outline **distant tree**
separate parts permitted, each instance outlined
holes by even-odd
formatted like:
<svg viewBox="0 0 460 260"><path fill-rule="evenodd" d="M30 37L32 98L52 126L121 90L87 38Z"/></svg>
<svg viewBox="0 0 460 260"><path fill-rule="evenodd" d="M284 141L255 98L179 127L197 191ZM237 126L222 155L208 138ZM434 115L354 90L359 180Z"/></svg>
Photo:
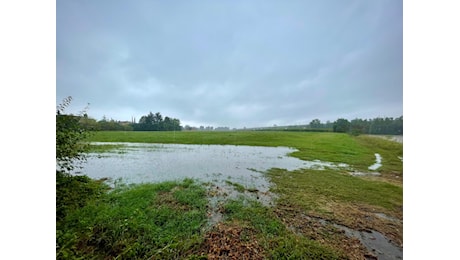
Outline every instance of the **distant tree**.
<svg viewBox="0 0 460 260"><path fill-rule="evenodd" d="M333 131L336 132L340 132L344 133L349 132L350 128L350 122L346 119L341 118L337 120L333 123Z"/></svg>
<svg viewBox="0 0 460 260"><path fill-rule="evenodd" d="M154 118L154 114L151 112L149 112L149 114L140 118L139 123L135 125L134 130L149 131L153 130Z"/></svg>
<svg viewBox="0 0 460 260"><path fill-rule="evenodd" d="M98 125L100 130L109 131L113 130L118 131L128 131L132 130L132 127L129 125L125 125L119 122L114 120L115 119L112 119L108 120L102 120L98 121Z"/></svg>
<svg viewBox="0 0 460 260"><path fill-rule="evenodd" d="M132 124L133 130L138 131L178 131L182 130L179 119L172 118L167 116L163 119L163 117L160 112L153 114L151 111L148 115L142 116L137 124Z"/></svg>
<svg viewBox="0 0 460 260"><path fill-rule="evenodd" d="M181 130L180 123L180 122L178 119L172 118L166 116L162 122L160 129L163 131L174 131Z"/></svg>
<svg viewBox="0 0 460 260"><path fill-rule="evenodd" d="M394 120L392 124L392 131L395 133L393 134L402 135L403 133L403 116L401 116L395 119Z"/></svg>
<svg viewBox="0 0 460 260"><path fill-rule="evenodd" d="M181 125L180 124L180 120L175 118L173 118L172 121L172 130L179 131L183 130L182 129Z"/></svg>
<svg viewBox="0 0 460 260"><path fill-rule="evenodd" d="M402 123L403 125L402 119L402 115L400 118L394 119L390 117L383 118L379 117L370 120L369 125L369 133L372 134L402 134L403 132Z"/></svg>
<svg viewBox="0 0 460 260"><path fill-rule="evenodd" d="M403 135L403 116L397 118L387 117L383 118L379 117L372 119L361 119L357 118L349 122L345 119L339 119L333 123L333 132L348 132L354 135L365 134L380 134L399 135Z"/></svg>
<svg viewBox="0 0 460 260"><path fill-rule="evenodd" d="M150 125L152 125L154 121L154 116L152 112L151 111L148 115L144 116L141 117L139 121L139 124Z"/></svg>
<svg viewBox="0 0 460 260"><path fill-rule="evenodd" d="M85 113L83 116L84 117L81 117L79 122L83 129L90 131L100 130L100 127L98 123L95 119L91 118Z"/></svg>
<svg viewBox="0 0 460 260"><path fill-rule="evenodd" d="M157 123L161 123L163 120L163 118L160 112L159 112L155 113L155 114L153 118L153 122L154 124Z"/></svg>
<svg viewBox="0 0 460 260"><path fill-rule="evenodd" d="M359 119L358 118L356 119L351 120L350 125L350 133L354 135L357 135L367 133L369 132L369 125L367 120Z"/></svg>
<svg viewBox="0 0 460 260"><path fill-rule="evenodd" d="M309 125L312 128L321 128L322 126L321 121L319 119L315 119L311 121Z"/></svg>
<svg viewBox="0 0 460 260"><path fill-rule="evenodd" d="M324 128L331 129L333 128L333 123L330 121L328 119L324 125Z"/></svg>

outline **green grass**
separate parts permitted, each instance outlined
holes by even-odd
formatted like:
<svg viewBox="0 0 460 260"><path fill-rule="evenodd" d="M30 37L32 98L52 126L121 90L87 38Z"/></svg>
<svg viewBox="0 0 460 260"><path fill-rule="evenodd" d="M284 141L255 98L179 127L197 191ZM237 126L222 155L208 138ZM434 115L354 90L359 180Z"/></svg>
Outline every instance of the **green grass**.
<svg viewBox="0 0 460 260"><path fill-rule="evenodd" d="M287 203L294 204L307 211L324 212L324 207L328 201L332 201L336 203L351 203L365 205L380 208L386 211L393 212L398 212L403 204L402 198L403 192L402 187L388 183L360 178L355 177L335 171L329 170L300 170L289 172L279 169L273 169L268 172L269 179L275 184L273 191L282 195L278 203Z"/></svg>
<svg viewBox="0 0 460 260"><path fill-rule="evenodd" d="M82 207L69 212L62 220L57 222L57 259L72 259L76 258L89 259L108 259L106 257L122 259L146 259L152 257L156 259L168 259L179 258L189 255L189 251L200 246L202 242L202 228L206 222L206 206L207 202L205 189L191 180L186 180L182 182L168 182L157 184L148 184L125 186L114 190L102 197L91 201Z"/></svg>
<svg viewBox="0 0 460 260"><path fill-rule="evenodd" d="M96 181L86 176L70 176L58 171L56 173L56 220L58 221L63 219L68 213L76 210L84 206L91 201L103 197L109 188L107 185L100 181Z"/></svg>

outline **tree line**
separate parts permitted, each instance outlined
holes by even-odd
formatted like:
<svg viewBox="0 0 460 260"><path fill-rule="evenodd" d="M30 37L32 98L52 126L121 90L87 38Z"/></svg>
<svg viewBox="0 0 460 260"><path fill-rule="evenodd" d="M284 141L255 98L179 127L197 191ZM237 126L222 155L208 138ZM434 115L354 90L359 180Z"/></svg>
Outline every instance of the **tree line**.
<svg viewBox="0 0 460 260"><path fill-rule="evenodd" d="M307 125L299 126L271 127L255 128L251 130L271 130L294 131L308 131L349 133L354 135L365 134L376 134L399 135L403 135L403 116L395 118L391 117L379 117L371 119L363 119L357 118L350 121L348 119L340 118L333 122L330 121L322 122L318 119L314 119ZM179 119L166 116L164 118L160 112L155 113L149 112L148 114L141 117L137 124L134 119L131 121L116 121L112 119L107 119L104 115L103 119L98 121L90 117L85 113L81 116L72 116L79 119L79 122L83 129L88 130L99 130L108 131L112 130L121 131L169 131L194 130L230 130L230 128L217 128L201 126L199 129L188 126L182 127Z"/></svg>
<svg viewBox="0 0 460 260"><path fill-rule="evenodd" d="M133 123L133 130L136 131L181 131L182 129L180 124L180 120L175 118L171 118L167 116L163 118L160 112L153 114L151 111L148 115L142 116L138 123Z"/></svg>
<svg viewBox="0 0 460 260"><path fill-rule="evenodd" d="M248 130L265 131L283 131L306 132L331 132L348 133L353 135L366 134L398 135L403 135L403 116L395 118L389 117L379 117L372 119L361 119L357 118L350 121L348 119L340 118L332 122L330 121L322 122L318 119L313 119L309 124L303 125L297 125L279 126L275 125L272 127L262 127L252 128Z"/></svg>
<svg viewBox="0 0 460 260"><path fill-rule="evenodd" d="M335 132L349 133L354 135L365 134L376 134L399 135L403 135L403 116L401 116L396 118L388 117L383 118L379 117L372 119L361 119L357 118L350 121L341 117L332 123L328 122L325 124L321 123L319 119L315 119L310 122L309 126L313 129L329 129L332 125L332 131Z"/></svg>
<svg viewBox="0 0 460 260"><path fill-rule="evenodd" d="M354 135L365 134L378 134L399 135L403 135L403 116L395 118L389 117L379 117L372 119L361 119L357 118L350 121L348 119L340 118L333 122L330 121L322 122L318 119L314 119L308 125L298 126L275 127L251 129L254 130L271 130L294 131L336 132L349 133ZM160 112L153 114L151 111L149 114L142 116L138 123L131 121L117 121L103 117L103 119L98 121L85 114L79 117L80 123L83 128L87 130L99 130L108 131L112 130L121 131L171 131L192 130L206 130L210 131L225 130L230 130L230 128L219 128L207 127L193 128L189 126L182 127L179 119L173 118L167 116L163 118Z"/></svg>
<svg viewBox="0 0 460 260"><path fill-rule="evenodd" d="M134 120L130 121L116 121L112 119L107 119L104 115L103 119L98 121L93 118L89 117L86 113L80 117L80 123L83 128L87 130L98 131L96 130L109 131L113 130L116 131L181 131L182 127L179 119L166 116L165 115L164 119L160 112L153 114L151 111L150 113L141 117L137 124Z"/></svg>

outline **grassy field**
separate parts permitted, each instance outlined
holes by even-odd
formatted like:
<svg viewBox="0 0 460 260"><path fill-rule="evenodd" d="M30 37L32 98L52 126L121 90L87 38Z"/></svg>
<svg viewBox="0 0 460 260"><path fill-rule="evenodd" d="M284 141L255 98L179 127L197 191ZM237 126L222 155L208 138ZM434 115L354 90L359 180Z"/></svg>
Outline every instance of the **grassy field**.
<svg viewBox="0 0 460 260"><path fill-rule="evenodd" d="M305 170L287 171L283 169L272 169L265 174L274 185L271 190L278 198L273 207L263 206L259 201L242 196L222 201L217 210L223 217L219 223L209 226L207 220L210 214L209 201L215 194L208 185L188 179L181 182L171 182L117 187L109 192L100 192L104 184L85 181L78 182L76 194L65 194L64 208L57 221L57 259L74 259L80 257L86 259L179 259L365 259L365 255L372 254L356 239L350 238L333 226L324 222L343 225L356 230L376 230L402 246L403 167L401 159L403 155L403 144L367 136L353 136L335 133L238 131L234 132L96 132L90 137L89 141L110 142L173 143L190 144L219 144L293 147L299 150L290 155L306 160L317 160L349 164L353 169L365 172L375 161L375 153L382 155L382 166L379 170L381 176L351 176L344 170ZM69 202L77 199L82 189L88 194L94 194L76 206ZM228 182L229 186L242 194L245 189L236 183Z"/></svg>

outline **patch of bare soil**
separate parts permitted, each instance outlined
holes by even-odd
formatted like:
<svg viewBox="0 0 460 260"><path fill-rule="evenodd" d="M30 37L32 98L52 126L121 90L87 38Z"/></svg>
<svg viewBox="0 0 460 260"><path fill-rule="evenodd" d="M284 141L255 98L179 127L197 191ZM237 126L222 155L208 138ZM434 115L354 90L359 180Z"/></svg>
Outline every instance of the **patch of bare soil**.
<svg viewBox="0 0 460 260"><path fill-rule="evenodd" d="M218 223L213 229L206 234L203 250L201 253L207 255L207 259L265 259L263 248L259 244L255 237L255 232L253 229L239 226L240 225Z"/></svg>

